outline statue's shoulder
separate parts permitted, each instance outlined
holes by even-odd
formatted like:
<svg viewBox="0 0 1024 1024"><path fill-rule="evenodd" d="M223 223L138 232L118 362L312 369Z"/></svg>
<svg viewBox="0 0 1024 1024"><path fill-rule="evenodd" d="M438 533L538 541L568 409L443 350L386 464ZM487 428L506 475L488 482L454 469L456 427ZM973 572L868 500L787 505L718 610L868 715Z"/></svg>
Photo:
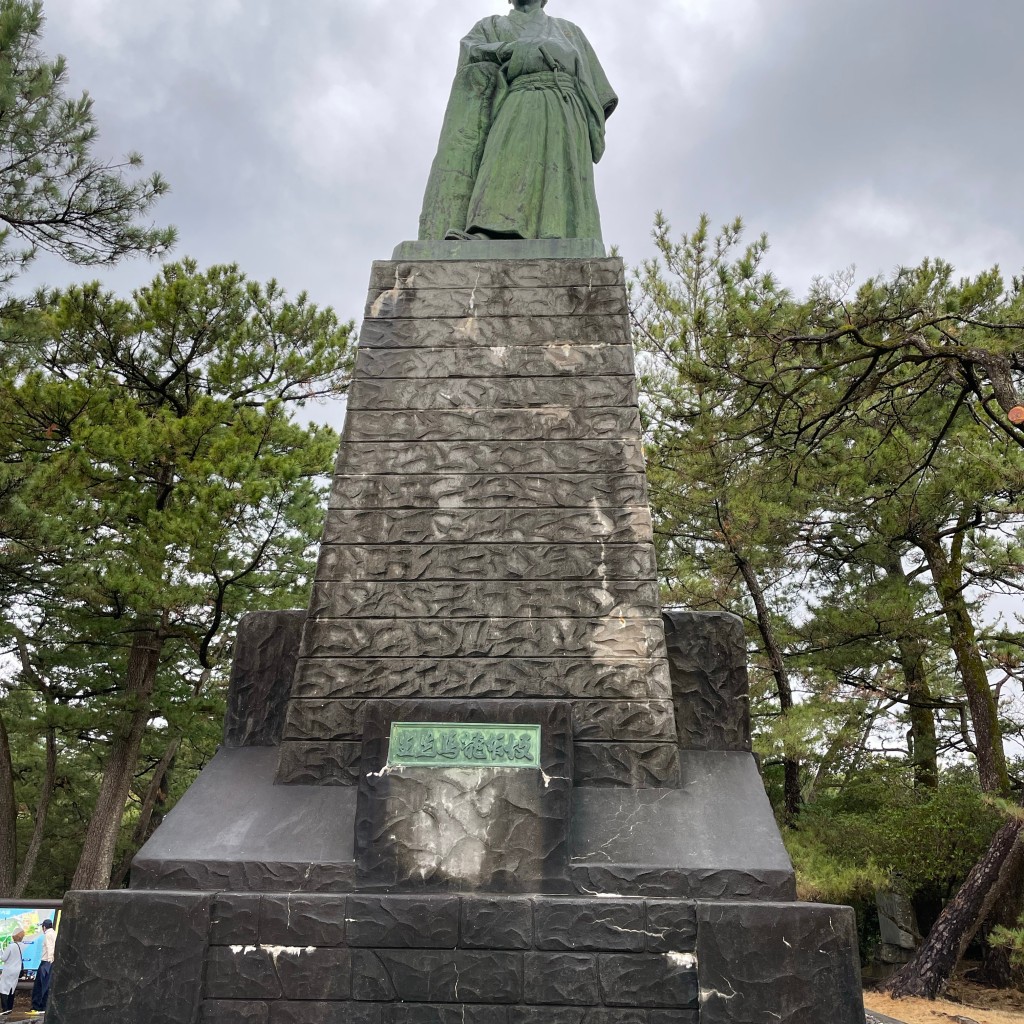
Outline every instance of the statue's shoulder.
<svg viewBox="0 0 1024 1024"><path fill-rule="evenodd" d="M508 20L507 17L500 15L490 15L477 22L473 31L477 32L481 31L493 33L500 25Z"/></svg>
<svg viewBox="0 0 1024 1024"><path fill-rule="evenodd" d="M565 19L549 16L553 22L557 24L563 31L573 32L578 34L582 34L582 30L572 22Z"/></svg>
<svg viewBox="0 0 1024 1024"><path fill-rule="evenodd" d="M570 21L559 18L551 17L551 19L559 28L564 34L571 38L574 37L580 40L586 41L586 37L583 31L576 25Z"/></svg>
<svg viewBox="0 0 1024 1024"><path fill-rule="evenodd" d="M499 25L502 20L501 16L492 15L484 18L476 23L464 39L464 43L470 42L481 43L486 42L490 44L499 40Z"/></svg>

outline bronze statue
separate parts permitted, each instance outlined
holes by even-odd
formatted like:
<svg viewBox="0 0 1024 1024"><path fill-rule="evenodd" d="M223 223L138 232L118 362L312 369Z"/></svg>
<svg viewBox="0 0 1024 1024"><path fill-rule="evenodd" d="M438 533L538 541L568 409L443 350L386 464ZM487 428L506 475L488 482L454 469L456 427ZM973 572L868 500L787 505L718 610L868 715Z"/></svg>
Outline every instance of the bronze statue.
<svg viewBox="0 0 1024 1024"><path fill-rule="evenodd" d="M570 22L546 15L546 0L510 0L514 8L508 15L483 18L462 41L459 63L425 197L420 223L420 239L602 238L593 167L605 151L605 123L618 102L594 51L581 30Z"/></svg>

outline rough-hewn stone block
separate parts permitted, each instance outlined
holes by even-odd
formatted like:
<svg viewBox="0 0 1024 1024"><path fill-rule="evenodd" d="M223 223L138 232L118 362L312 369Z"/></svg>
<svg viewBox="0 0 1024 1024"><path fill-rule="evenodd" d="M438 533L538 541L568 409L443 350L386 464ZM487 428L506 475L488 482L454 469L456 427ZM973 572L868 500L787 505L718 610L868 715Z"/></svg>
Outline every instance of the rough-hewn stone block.
<svg viewBox="0 0 1024 1024"><path fill-rule="evenodd" d="M198 1015L207 937L210 929L211 894L114 892L72 892L64 898L59 946L47 1018L60 1024L105 1024L115 1018L130 1024L192 1024Z"/></svg>
<svg viewBox="0 0 1024 1024"><path fill-rule="evenodd" d="M496 318L547 316L615 316L628 312L626 293L621 286L595 286L578 285L555 288L503 287L490 288L404 289L370 290L364 312L367 318L408 318L427 319Z"/></svg>
<svg viewBox="0 0 1024 1024"><path fill-rule="evenodd" d="M649 581L655 579L656 567L653 545L529 545L507 544L477 545L438 545L406 545L326 546L322 548L317 573L317 581L338 581L441 580L445 581L528 580L587 580L602 579Z"/></svg>
<svg viewBox="0 0 1024 1024"><path fill-rule="evenodd" d="M348 412L381 411L479 409L483 410L545 408L587 409L597 407L631 407L637 405L637 391L634 377L565 377L433 378L422 380L355 380L349 389Z"/></svg>
<svg viewBox="0 0 1024 1024"><path fill-rule="evenodd" d="M650 1024L649 1011L638 1009L608 1008L600 1006L521 1006L509 1008L509 1024ZM695 1017L691 1023L689 1017L683 1017L671 1024L698 1024Z"/></svg>
<svg viewBox="0 0 1024 1024"><path fill-rule="evenodd" d="M472 316L428 319L367 318L363 323L359 339L360 348L448 347L461 349L479 347L489 348L509 346L548 346L553 344L592 343L632 346L630 321L626 313L613 316L581 316L551 315L548 311L545 315L506 317L498 319Z"/></svg>
<svg viewBox="0 0 1024 1024"><path fill-rule="evenodd" d="M337 947L345 944L346 897L342 896L317 896L295 894L284 896L267 896L262 900L260 926L260 942L265 945L303 947Z"/></svg>
<svg viewBox="0 0 1024 1024"><path fill-rule="evenodd" d="M259 946L235 947L210 947L207 956L205 994L209 999L244 1000L277 999L282 997L283 991L275 966L274 958L271 949Z"/></svg>
<svg viewBox="0 0 1024 1024"><path fill-rule="evenodd" d="M516 614L525 617L591 618L606 616L635 619L656 619L660 613L657 583L642 581L580 581L558 582L501 580L455 583L446 581L418 582L352 582L343 587L321 584L314 585L310 606L310 619L338 619L350 616L373 618L422 618L441 616L450 619L477 619L483 609L503 618Z"/></svg>
<svg viewBox="0 0 1024 1024"><path fill-rule="evenodd" d="M361 748L360 743L344 742L302 742L288 741L281 744L277 782L292 785L352 785L359 779Z"/></svg>
<svg viewBox="0 0 1024 1024"><path fill-rule="evenodd" d="M205 1000L202 1005L199 1020L201 1024L270 1024L270 1005L264 1002L233 1000Z"/></svg>
<svg viewBox="0 0 1024 1024"><path fill-rule="evenodd" d="M334 741L359 739L362 734L362 724L367 702L363 700L319 700L298 699L291 701L284 736L285 741Z"/></svg>
<svg viewBox="0 0 1024 1024"><path fill-rule="evenodd" d="M803 904L711 903L698 905L698 960L702 997L701 1024L757 1024L769 1020L783 1020L790 1024L861 1024L864 1019L857 940L853 910L846 908Z"/></svg>
<svg viewBox="0 0 1024 1024"><path fill-rule="evenodd" d="M507 1024L508 1007L503 1005L484 1005L480 1006L466 1005L411 1003L396 1003L387 1007L387 1024Z"/></svg>
<svg viewBox="0 0 1024 1024"><path fill-rule="evenodd" d="M560 508L472 509L402 509L330 510L325 526L324 543L354 544L404 543L409 544L466 542L487 543L564 543L586 538L607 543L649 542L652 534L649 512L643 505L625 508L564 509Z"/></svg>
<svg viewBox="0 0 1024 1024"><path fill-rule="evenodd" d="M356 947L407 948L454 948L459 945L460 903L458 897L378 896L354 896L349 897L349 944Z"/></svg>
<svg viewBox="0 0 1024 1024"><path fill-rule="evenodd" d="M357 358L356 375L369 380L491 377L606 376L634 376L633 350L623 345L566 343L558 345L534 346L498 346L490 348L415 348L398 349L360 348Z"/></svg>
<svg viewBox="0 0 1024 1024"><path fill-rule="evenodd" d="M521 698L533 696L539 698L607 697L627 700L664 699L669 695L667 662L661 659L645 661L614 661L565 658L531 659L395 659L383 664L377 659L300 660L293 687L293 698Z"/></svg>
<svg viewBox="0 0 1024 1024"><path fill-rule="evenodd" d="M746 642L742 620L735 616L723 613L702 613L668 610L664 617L679 740L683 749L704 750L751 750L751 734Z"/></svg>
<svg viewBox="0 0 1024 1024"><path fill-rule="evenodd" d="M410 443L406 442L369 442L349 443L341 447L336 470L341 474L425 475L476 473L489 475L504 474L603 473L644 472L644 459L640 438L567 441L467 441Z"/></svg>
<svg viewBox="0 0 1024 1024"><path fill-rule="evenodd" d="M222 893L214 901L211 914L211 928L209 941L213 945L253 945L258 942L259 928L260 896L256 895L232 893Z"/></svg>
<svg viewBox="0 0 1024 1024"><path fill-rule="evenodd" d="M594 787L660 788L677 786L679 782L679 760L677 747L671 743L624 743L584 742L575 746L575 778L578 784Z"/></svg>
<svg viewBox="0 0 1024 1024"><path fill-rule="evenodd" d="M271 1004L271 1017L270 1024L391 1024L386 1011L391 1009L380 1004L349 1002L317 1002L304 1000L302 1001L278 1001Z"/></svg>
<svg viewBox="0 0 1024 1024"><path fill-rule="evenodd" d="M659 740L667 742L675 742L673 707L669 701L624 702L620 701L580 700L573 705L574 736L579 741L612 741L627 742Z"/></svg>
<svg viewBox="0 0 1024 1024"><path fill-rule="evenodd" d="M640 473L618 473L614 474L513 475L484 474L416 476L362 475L338 475L334 479L330 501L331 509L377 509L510 508L602 508L617 509L646 502L646 478Z"/></svg>
<svg viewBox="0 0 1024 1024"><path fill-rule="evenodd" d="M598 957L598 965L604 1002L612 1006L671 1007L690 1009L698 1007L698 981L695 959L692 955L662 954L609 954Z"/></svg>
<svg viewBox="0 0 1024 1024"><path fill-rule="evenodd" d="M552 618L533 619L511 618L441 620L435 618L394 620L349 618L333 620L316 620L308 622L302 645L302 656L320 658L347 657L393 658L428 657L454 658L543 657L572 657L621 659L665 657L664 638L660 620Z"/></svg>
<svg viewBox="0 0 1024 1024"><path fill-rule="evenodd" d="M533 910L532 901L526 898L506 897L479 897L465 897L462 902L461 943L464 947L517 950L533 948Z"/></svg>
<svg viewBox="0 0 1024 1024"><path fill-rule="evenodd" d="M274 951L274 964L281 983L284 998L294 1000L348 1001L351 997L351 953L349 949L288 948Z"/></svg>
<svg viewBox="0 0 1024 1024"><path fill-rule="evenodd" d="M604 408L552 408L434 411L363 411L347 416L342 441L356 442L395 441L424 442L438 440L535 440L616 439L636 435L640 429L639 411L635 408L608 407Z"/></svg>
<svg viewBox="0 0 1024 1024"><path fill-rule="evenodd" d="M526 1002L536 1004L569 1005L594 1004L600 1001L597 969L594 956L556 952L538 952L525 954L525 974Z"/></svg>
<svg viewBox="0 0 1024 1024"><path fill-rule="evenodd" d="M516 1003L521 1001L523 980L522 953L483 951L372 950L357 949L353 951L353 993L356 1000L455 1003Z"/></svg>
<svg viewBox="0 0 1024 1024"><path fill-rule="evenodd" d="M697 932L696 906L693 902L677 900L647 900L646 906L648 942L647 949L651 952L675 952L686 953L696 950Z"/></svg>
<svg viewBox="0 0 1024 1024"><path fill-rule="evenodd" d="M480 288L550 288L576 286L622 286L625 282L623 262L615 257L602 259L597 258L466 260L451 261L433 260L402 260L374 261L369 286L371 291L383 291L389 289L449 289L463 287L469 282Z"/></svg>
<svg viewBox="0 0 1024 1024"><path fill-rule="evenodd" d="M573 735L578 742L598 740L624 742L658 741L672 743L674 736L674 723L669 702L612 702L587 700L573 705ZM362 725L368 702L363 699L296 699L291 702L285 732L285 740L351 740L362 736ZM615 705L608 713L604 713L604 705Z"/></svg>
<svg viewBox="0 0 1024 1024"><path fill-rule="evenodd" d="M643 951L646 939L643 902L639 900L579 899L540 898L535 901L535 945L542 950L614 951Z"/></svg>
<svg viewBox="0 0 1024 1024"><path fill-rule="evenodd" d="M294 673L301 633L306 616L304 611L272 611L253 613L243 616L238 626L235 644L224 729L224 744L229 747L272 746L279 741L284 720L291 680Z"/></svg>

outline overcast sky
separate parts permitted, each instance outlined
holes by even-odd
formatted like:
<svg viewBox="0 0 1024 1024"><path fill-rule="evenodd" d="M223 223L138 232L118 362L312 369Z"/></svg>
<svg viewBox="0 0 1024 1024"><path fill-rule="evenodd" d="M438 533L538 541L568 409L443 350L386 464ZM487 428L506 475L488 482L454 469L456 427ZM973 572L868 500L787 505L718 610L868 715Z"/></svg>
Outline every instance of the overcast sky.
<svg viewBox="0 0 1024 1024"><path fill-rule="evenodd" d="M551 0L548 12L577 22L589 36L621 98L597 181L606 237L633 264L651 253L650 228L655 209L663 209L678 231L689 230L704 210L719 224L740 213L751 231L770 234L775 270L798 291L813 277L856 264L861 276L939 254L969 272L999 262L1009 275L1024 268L1024 201L1021 188L1024 2L1004 0ZM358 320L372 260L389 257L396 243L415 236L420 205L462 35L483 15L508 10L503 0L47 0L46 49L69 58L72 89L92 92L101 133L98 150L111 158L134 148L170 181L174 193L158 207L158 217L181 231L176 256L193 255L202 265L233 261L257 279L274 278ZM126 291L154 275L154 265L137 261L104 275L111 285ZM41 260L29 280L57 284L96 274Z"/></svg>
<svg viewBox="0 0 1024 1024"><path fill-rule="evenodd" d="M769 233L773 266L787 284L801 291L813 276L856 265L861 277L938 254L970 273L999 262L1008 275L1024 270L1024 142L1020 110L1024 87L1024 3L1017 0L551 0L548 13L574 20L590 37L622 102L609 124L608 152L596 175L606 239L634 264L651 254L650 229L655 209L663 209L678 231L690 230L704 211L718 224L742 214L751 233ZM360 319L372 259L388 258L397 242L415 237L420 204L462 37L479 17L508 10L503 0L47 0L46 48L69 58L72 89L91 91L101 132L97 149L109 158L137 149L174 189L158 208L158 219L179 227L178 256L193 255L202 265L233 261L258 280L275 277L293 292L303 289L347 318ZM41 259L24 284L62 284L97 274ZM111 286L126 292L154 276L154 265L135 261L103 275ZM311 412L340 426L340 406Z"/></svg>

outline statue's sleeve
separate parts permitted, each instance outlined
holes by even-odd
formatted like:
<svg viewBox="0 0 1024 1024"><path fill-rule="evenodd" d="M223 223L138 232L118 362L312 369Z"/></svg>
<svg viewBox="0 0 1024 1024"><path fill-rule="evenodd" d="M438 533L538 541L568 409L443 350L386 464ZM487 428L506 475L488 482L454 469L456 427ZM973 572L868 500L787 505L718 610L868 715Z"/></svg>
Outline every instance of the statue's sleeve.
<svg viewBox="0 0 1024 1024"><path fill-rule="evenodd" d="M469 205L495 110L504 95L507 85L497 63L485 57L500 44L493 27L493 19L484 19L462 41L459 63L442 127L438 149L429 177L420 220L419 239L443 239L449 230L465 231Z"/></svg>
<svg viewBox="0 0 1024 1024"><path fill-rule="evenodd" d="M605 150L605 123L618 106L618 97L612 87L592 45L578 27L566 22L581 58L580 82L587 107L592 156L595 163L600 162Z"/></svg>
<svg viewBox="0 0 1024 1024"><path fill-rule="evenodd" d="M620 100L611 85L594 49L583 33L579 31L579 37L585 59L589 69L591 81L598 101L606 119L614 112Z"/></svg>

